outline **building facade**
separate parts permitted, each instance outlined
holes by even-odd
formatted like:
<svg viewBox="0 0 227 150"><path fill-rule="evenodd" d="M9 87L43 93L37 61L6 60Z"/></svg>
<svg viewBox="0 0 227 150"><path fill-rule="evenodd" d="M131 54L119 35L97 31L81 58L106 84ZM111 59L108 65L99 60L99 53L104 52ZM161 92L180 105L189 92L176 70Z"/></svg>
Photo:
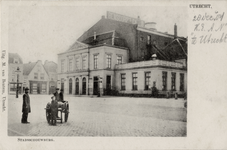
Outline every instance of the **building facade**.
<svg viewBox="0 0 227 150"><path fill-rule="evenodd" d="M17 82L18 84L18 91L20 95L23 91L23 86L24 88L23 81L23 62L20 56L16 53L9 53L8 66L9 71L8 72L8 89L9 87L8 92L10 94L16 94L17 86ZM18 83L17 81L18 79Z"/></svg>
<svg viewBox="0 0 227 150"><path fill-rule="evenodd" d="M46 60L44 64L44 67L48 74L49 78L49 88L48 86L49 90L49 94L50 94L54 93L57 86L57 65L56 63L52 61L48 61Z"/></svg>
<svg viewBox="0 0 227 150"><path fill-rule="evenodd" d="M48 94L49 92L49 77L47 72L42 63L42 61L38 60L40 61L35 62L31 62L24 64L23 65L23 66L24 86L29 87L30 91L30 94Z"/></svg>
<svg viewBox="0 0 227 150"><path fill-rule="evenodd" d="M151 87L157 87L159 94L176 93L185 93L187 89L187 39L182 37L177 37L177 26L173 24L174 35L157 31L154 22L148 22L146 23L139 18L132 18L109 12L107 12L107 18L103 17L79 38L68 50L63 53L58 54L58 87L64 89L66 94L87 95L96 95L99 93L110 95L114 92L124 94L151 94Z"/></svg>

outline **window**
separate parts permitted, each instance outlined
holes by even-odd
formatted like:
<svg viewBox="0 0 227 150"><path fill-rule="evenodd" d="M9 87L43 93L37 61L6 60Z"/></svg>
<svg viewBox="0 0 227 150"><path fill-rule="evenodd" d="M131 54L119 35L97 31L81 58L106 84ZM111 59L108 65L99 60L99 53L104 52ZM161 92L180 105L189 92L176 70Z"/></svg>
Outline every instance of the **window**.
<svg viewBox="0 0 227 150"><path fill-rule="evenodd" d="M117 56L117 64L122 64L122 56Z"/></svg>
<svg viewBox="0 0 227 150"><path fill-rule="evenodd" d="M176 73L172 72L171 75L172 73L171 82L171 88L174 92L176 90L176 86L175 88L176 82Z"/></svg>
<svg viewBox="0 0 227 150"><path fill-rule="evenodd" d="M145 90L148 90L150 86L150 77L151 73L149 72L145 72Z"/></svg>
<svg viewBox="0 0 227 150"><path fill-rule="evenodd" d="M184 91L184 74L182 73L180 73L180 91Z"/></svg>
<svg viewBox="0 0 227 150"><path fill-rule="evenodd" d="M121 74L121 90L125 90L125 74Z"/></svg>
<svg viewBox="0 0 227 150"><path fill-rule="evenodd" d="M73 71L73 59L71 57L69 60L69 71Z"/></svg>
<svg viewBox="0 0 227 150"><path fill-rule="evenodd" d="M94 55L94 69L97 69L98 67L97 63L98 57L98 55Z"/></svg>
<svg viewBox="0 0 227 150"><path fill-rule="evenodd" d="M77 57L76 60L76 70L80 69L79 68L79 63L80 65L79 61L79 57Z"/></svg>
<svg viewBox="0 0 227 150"><path fill-rule="evenodd" d="M111 55L109 53L107 56L107 68L111 68Z"/></svg>
<svg viewBox="0 0 227 150"><path fill-rule="evenodd" d="M42 93L46 93L46 84L42 84Z"/></svg>
<svg viewBox="0 0 227 150"><path fill-rule="evenodd" d="M61 60L61 72L64 72L64 60Z"/></svg>
<svg viewBox="0 0 227 150"><path fill-rule="evenodd" d="M38 73L34 73L34 79L38 79Z"/></svg>
<svg viewBox="0 0 227 150"><path fill-rule="evenodd" d="M40 79L44 80L44 73L41 73Z"/></svg>
<svg viewBox="0 0 227 150"><path fill-rule="evenodd" d="M18 59L14 59L14 63L17 64L19 63L19 60Z"/></svg>
<svg viewBox="0 0 227 150"><path fill-rule="evenodd" d="M167 90L167 72L162 72L162 90L165 91Z"/></svg>
<svg viewBox="0 0 227 150"><path fill-rule="evenodd" d="M133 90L137 90L137 73L132 73L132 88Z"/></svg>
<svg viewBox="0 0 227 150"><path fill-rule="evenodd" d="M85 69L86 69L86 56L82 58L82 68Z"/></svg>
<svg viewBox="0 0 227 150"><path fill-rule="evenodd" d="M147 44L150 45L151 43L151 36L149 34L147 37Z"/></svg>

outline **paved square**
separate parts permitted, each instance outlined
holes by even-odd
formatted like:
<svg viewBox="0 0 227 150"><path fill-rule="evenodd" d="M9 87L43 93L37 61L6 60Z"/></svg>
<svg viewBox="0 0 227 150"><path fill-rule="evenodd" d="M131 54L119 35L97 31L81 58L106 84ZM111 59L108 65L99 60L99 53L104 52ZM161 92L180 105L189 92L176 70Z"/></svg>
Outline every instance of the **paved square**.
<svg viewBox="0 0 227 150"><path fill-rule="evenodd" d="M68 96L66 94L65 98L69 103L69 115L68 122L57 123L57 126L52 126L47 123L45 113L46 104L51 101L51 95L30 95L31 103L31 112L29 115L28 120L32 123L28 124L20 124L22 113L22 98L21 94L17 100L14 95L9 95L9 99L8 126L8 135L11 136L105 136L109 137L116 136L138 136L142 137L157 136L186 136L187 116L187 111L183 106L185 101L182 99L174 100L176 99L166 99L144 98L122 97L90 97L86 96L82 97Z"/></svg>

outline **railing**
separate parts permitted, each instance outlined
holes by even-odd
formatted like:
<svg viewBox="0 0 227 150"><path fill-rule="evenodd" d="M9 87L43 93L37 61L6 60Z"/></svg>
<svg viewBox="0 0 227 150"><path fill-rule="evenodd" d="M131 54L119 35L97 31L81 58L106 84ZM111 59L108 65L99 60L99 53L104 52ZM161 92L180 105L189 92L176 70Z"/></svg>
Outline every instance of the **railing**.
<svg viewBox="0 0 227 150"><path fill-rule="evenodd" d="M163 66L172 67L179 68L183 68L183 64L182 63L174 62L159 60L152 60L148 61L143 61L130 63L122 64L115 65L115 69L122 69L135 68L139 67L154 66Z"/></svg>

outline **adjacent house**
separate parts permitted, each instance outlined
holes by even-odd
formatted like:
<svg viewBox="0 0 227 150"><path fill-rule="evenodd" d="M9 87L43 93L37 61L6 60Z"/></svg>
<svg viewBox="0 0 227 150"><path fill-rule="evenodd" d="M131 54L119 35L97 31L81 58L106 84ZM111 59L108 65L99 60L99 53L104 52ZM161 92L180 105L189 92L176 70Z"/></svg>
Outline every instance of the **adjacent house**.
<svg viewBox="0 0 227 150"><path fill-rule="evenodd" d="M49 77L47 72L44 66L43 65L41 60L40 60L36 62L31 62L24 64L23 65L23 70L24 82L26 87L29 87L31 95L32 94L48 94L49 92Z"/></svg>
<svg viewBox="0 0 227 150"><path fill-rule="evenodd" d="M18 84L18 91L20 95L23 91L23 87L26 87L23 84L23 62L21 57L16 53L8 53L8 84L8 93L11 94L16 94L17 86L17 82Z"/></svg>

